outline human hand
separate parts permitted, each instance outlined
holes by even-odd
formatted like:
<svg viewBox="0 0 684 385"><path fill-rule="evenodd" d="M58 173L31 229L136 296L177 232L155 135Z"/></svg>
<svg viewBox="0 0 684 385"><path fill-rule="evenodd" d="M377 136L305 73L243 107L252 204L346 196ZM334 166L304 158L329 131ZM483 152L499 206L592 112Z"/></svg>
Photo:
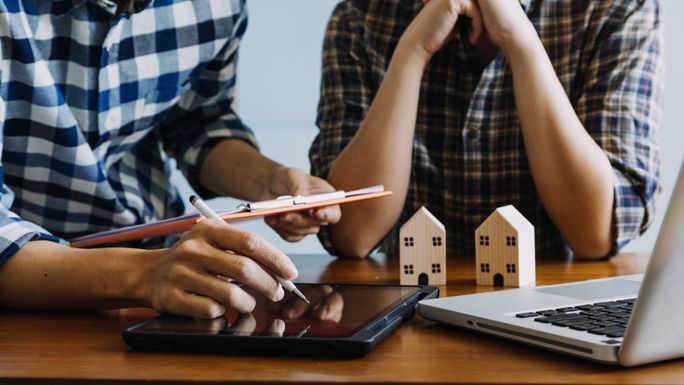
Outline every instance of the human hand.
<svg viewBox="0 0 684 385"><path fill-rule="evenodd" d="M425 6L411 23L402 36L398 48L411 50L418 53L426 62L451 39L459 33L454 29L460 16L465 16L471 18L471 28L469 40L472 44L476 43L483 31L482 19L476 0L430 0L425 2Z"/></svg>
<svg viewBox="0 0 684 385"><path fill-rule="evenodd" d="M318 233L320 226L338 223L341 216L339 205L334 205L311 210L307 212L291 213L265 218L265 222L270 226L285 240L291 242L299 241L308 235ZM280 167L273 172L269 182L269 194L262 199L273 199L278 196L289 195L293 196L335 191L333 187L324 180L310 175L301 169Z"/></svg>
<svg viewBox="0 0 684 385"><path fill-rule="evenodd" d="M297 270L288 257L258 236L213 219L204 219L169 249L160 250L159 254L145 269L144 290L148 305L158 311L209 319L218 317L224 314L227 308L232 308L241 313L250 313L254 308L256 303L254 297L226 278L235 279L271 301L278 301L283 298L284 292L282 287L269 272L291 280L297 278Z"/></svg>
<svg viewBox="0 0 684 385"><path fill-rule="evenodd" d="M535 30L520 4L520 0L477 0L483 20L484 27L491 42L506 52L511 45L518 44L531 41L531 39L538 38Z"/></svg>

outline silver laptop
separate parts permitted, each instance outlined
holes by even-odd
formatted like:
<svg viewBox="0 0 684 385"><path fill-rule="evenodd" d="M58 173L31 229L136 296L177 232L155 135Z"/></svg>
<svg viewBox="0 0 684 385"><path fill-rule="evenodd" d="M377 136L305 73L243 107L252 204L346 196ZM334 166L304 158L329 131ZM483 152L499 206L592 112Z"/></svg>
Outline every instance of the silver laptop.
<svg viewBox="0 0 684 385"><path fill-rule="evenodd" d="M670 359L684 356L684 167L683 163L671 200L646 272L642 274L585 281L574 283L526 288L426 300L418 303L417 312L424 318L486 333L599 362L632 366Z"/></svg>

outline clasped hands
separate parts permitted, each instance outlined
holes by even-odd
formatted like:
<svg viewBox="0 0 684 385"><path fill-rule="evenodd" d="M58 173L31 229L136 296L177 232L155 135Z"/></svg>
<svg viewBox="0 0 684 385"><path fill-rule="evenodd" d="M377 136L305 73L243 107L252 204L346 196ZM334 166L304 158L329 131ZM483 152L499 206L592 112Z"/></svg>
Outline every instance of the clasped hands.
<svg viewBox="0 0 684 385"><path fill-rule="evenodd" d="M426 0L423 8L406 30L401 39L397 51L408 50L417 54L425 63L450 40L459 36L460 32L455 28L459 17L465 16L471 20L468 40L475 45L482 37L486 37L506 54L511 50L523 47L532 39L537 36L533 26L527 17L518 0Z"/></svg>

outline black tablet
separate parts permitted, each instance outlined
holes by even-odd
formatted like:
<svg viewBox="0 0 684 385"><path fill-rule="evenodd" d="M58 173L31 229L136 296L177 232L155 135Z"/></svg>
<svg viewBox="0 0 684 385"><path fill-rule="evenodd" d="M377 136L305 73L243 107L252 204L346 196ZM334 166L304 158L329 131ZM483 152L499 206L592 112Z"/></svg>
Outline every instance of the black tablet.
<svg viewBox="0 0 684 385"><path fill-rule="evenodd" d="M300 355L346 357L359 357L368 353L374 346L413 314L418 301L439 296L438 288L427 286L350 285L298 284L298 288L311 300L310 306L289 293L279 303L273 303L258 296L255 311L244 315L231 310L223 317L212 320L206 320L166 315L132 326L123 332L123 340L133 348L160 350L188 350L233 353L255 353L273 355Z"/></svg>

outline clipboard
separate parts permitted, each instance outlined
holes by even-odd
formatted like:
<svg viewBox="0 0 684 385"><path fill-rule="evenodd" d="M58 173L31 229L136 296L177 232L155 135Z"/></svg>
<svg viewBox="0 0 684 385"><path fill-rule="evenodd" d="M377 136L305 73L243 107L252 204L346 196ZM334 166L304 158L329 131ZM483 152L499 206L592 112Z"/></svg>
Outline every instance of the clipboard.
<svg viewBox="0 0 684 385"><path fill-rule="evenodd" d="M227 222L236 223L292 212L303 211L327 206L344 204L385 197L393 194L391 191L384 191L384 186L380 185L347 192L341 191L293 197L287 196L267 201L246 203L239 206L237 210L217 212L219 216ZM88 247L106 244L118 243L133 240L174 234L190 230L196 224L203 219L200 213L196 212L190 214L144 224L130 226L94 233L69 240L71 247Z"/></svg>

